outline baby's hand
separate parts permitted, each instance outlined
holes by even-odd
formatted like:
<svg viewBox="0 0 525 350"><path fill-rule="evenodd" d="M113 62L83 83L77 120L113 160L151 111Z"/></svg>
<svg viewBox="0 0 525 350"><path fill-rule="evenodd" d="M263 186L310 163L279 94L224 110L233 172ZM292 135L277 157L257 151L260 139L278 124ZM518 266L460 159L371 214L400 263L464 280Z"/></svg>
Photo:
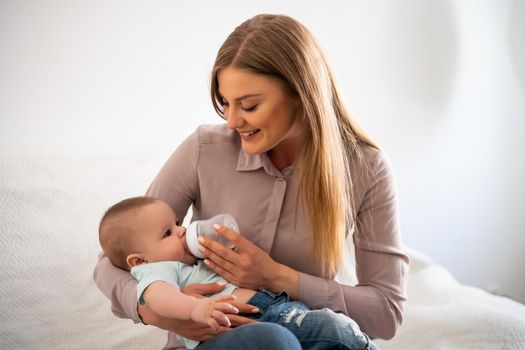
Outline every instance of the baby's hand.
<svg viewBox="0 0 525 350"><path fill-rule="evenodd" d="M206 324L215 330L218 330L219 326L223 326L230 327L231 323L225 313L234 313L236 314L240 311L235 307L227 302L227 301L236 299L234 295L222 295L214 298L203 298L195 300L195 306L191 312L190 317L193 321Z"/></svg>

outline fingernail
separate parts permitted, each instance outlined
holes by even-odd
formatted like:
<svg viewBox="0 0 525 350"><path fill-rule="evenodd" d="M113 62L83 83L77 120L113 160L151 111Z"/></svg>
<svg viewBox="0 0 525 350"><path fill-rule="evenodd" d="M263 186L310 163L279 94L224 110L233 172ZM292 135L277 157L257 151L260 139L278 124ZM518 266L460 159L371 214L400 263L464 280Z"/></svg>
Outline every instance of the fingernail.
<svg viewBox="0 0 525 350"><path fill-rule="evenodd" d="M198 240L200 243L205 243L205 239L203 237L199 237Z"/></svg>
<svg viewBox="0 0 525 350"><path fill-rule="evenodd" d="M256 307L255 307L251 309L251 312L256 313L258 313L260 310Z"/></svg>
<svg viewBox="0 0 525 350"><path fill-rule="evenodd" d="M199 244L198 248L201 252L205 252L205 250L204 246L200 245Z"/></svg>
<svg viewBox="0 0 525 350"><path fill-rule="evenodd" d="M222 227L218 224L214 224L213 226L214 230L215 228L216 230L221 228Z"/></svg>
<svg viewBox="0 0 525 350"><path fill-rule="evenodd" d="M224 281L220 281L216 283L221 286L227 285L226 284L226 282ZM209 260L208 262L206 258L204 261L207 265L209 262Z"/></svg>
<svg viewBox="0 0 525 350"><path fill-rule="evenodd" d="M204 259L203 262L207 265L211 264L209 263L211 262L207 259Z"/></svg>

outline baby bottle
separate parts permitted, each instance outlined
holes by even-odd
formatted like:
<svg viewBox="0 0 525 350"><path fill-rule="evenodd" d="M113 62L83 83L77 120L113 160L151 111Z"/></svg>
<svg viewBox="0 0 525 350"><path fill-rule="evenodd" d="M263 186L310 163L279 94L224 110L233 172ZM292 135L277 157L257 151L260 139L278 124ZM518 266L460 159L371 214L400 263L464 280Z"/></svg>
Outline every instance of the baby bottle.
<svg viewBox="0 0 525 350"><path fill-rule="evenodd" d="M226 227L236 232L239 232L238 226L233 217L229 214L219 214L207 220L198 220L191 223L186 230L186 240L188 247L192 254L198 258L205 258L199 250L198 247L199 244L198 237L205 237L210 238L224 245L229 248L233 248L234 244L218 234L213 227L214 224L218 224Z"/></svg>

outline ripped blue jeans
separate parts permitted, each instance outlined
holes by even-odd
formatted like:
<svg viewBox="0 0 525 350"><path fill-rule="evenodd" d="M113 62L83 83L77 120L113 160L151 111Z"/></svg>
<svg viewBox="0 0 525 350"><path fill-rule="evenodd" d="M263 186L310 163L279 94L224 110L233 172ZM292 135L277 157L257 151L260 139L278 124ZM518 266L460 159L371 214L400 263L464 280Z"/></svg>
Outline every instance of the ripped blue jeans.
<svg viewBox="0 0 525 350"><path fill-rule="evenodd" d="M261 289L247 302L260 310L260 314L248 316L263 322L277 323L291 331L298 339L303 349L315 350L326 349L339 349L354 350L358 349L375 350L379 349L366 334L362 332L356 322L342 314L336 313L327 308L319 310L312 310L302 303L290 301L288 295L284 292L277 294Z"/></svg>

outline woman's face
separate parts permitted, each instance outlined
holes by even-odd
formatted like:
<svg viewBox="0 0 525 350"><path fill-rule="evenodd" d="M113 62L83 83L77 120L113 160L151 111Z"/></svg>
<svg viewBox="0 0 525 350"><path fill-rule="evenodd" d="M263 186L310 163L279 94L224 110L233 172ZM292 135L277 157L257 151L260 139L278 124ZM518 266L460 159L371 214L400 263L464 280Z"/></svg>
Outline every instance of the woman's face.
<svg viewBox="0 0 525 350"><path fill-rule="evenodd" d="M242 141L242 147L245 152L252 155L270 151L277 155L290 158L290 154L295 154L300 138L300 130L296 104L293 103L293 99L283 87L281 83L267 76L256 74L232 67L228 67L221 70L218 74L219 95L224 108L224 114L229 128L238 132Z"/></svg>

